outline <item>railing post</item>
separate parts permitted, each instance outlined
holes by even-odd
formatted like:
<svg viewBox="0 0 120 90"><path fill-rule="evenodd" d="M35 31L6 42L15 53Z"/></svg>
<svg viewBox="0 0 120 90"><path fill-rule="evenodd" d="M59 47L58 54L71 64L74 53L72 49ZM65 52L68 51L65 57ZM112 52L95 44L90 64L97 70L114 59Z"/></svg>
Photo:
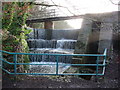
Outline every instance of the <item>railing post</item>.
<svg viewBox="0 0 120 90"><path fill-rule="evenodd" d="M2 52L0 52L0 78L2 81L2 68L3 70L2 61L3 57L2 56ZM0 86L2 86L1 83Z"/></svg>
<svg viewBox="0 0 120 90"><path fill-rule="evenodd" d="M14 67L14 75L15 85L17 83L16 78L17 80L16 72L17 74L17 55L15 55L17 54L13 55Z"/></svg>
<svg viewBox="0 0 120 90"><path fill-rule="evenodd" d="M58 75L58 56L56 56L56 75Z"/></svg>
<svg viewBox="0 0 120 90"><path fill-rule="evenodd" d="M104 55L106 55L107 51L107 47L104 51Z"/></svg>
<svg viewBox="0 0 120 90"><path fill-rule="evenodd" d="M102 74L104 75L105 71L105 68L107 56L107 47L104 51L104 56L105 54L103 63L104 67L103 65L103 70Z"/></svg>
<svg viewBox="0 0 120 90"><path fill-rule="evenodd" d="M16 76L17 70L17 64L16 66L17 62L17 55L15 53L14 58L14 72Z"/></svg>
<svg viewBox="0 0 120 90"><path fill-rule="evenodd" d="M103 63L104 67L103 65L103 70L102 74L104 75L105 71L106 61L107 58L105 54Z"/></svg>
<svg viewBox="0 0 120 90"><path fill-rule="evenodd" d="M96 65L97 63L96 68L96 82L98 78L98 68L99 60L99 56L97 56Z"/></svg>
<svg viewBox="0 0 120 90"><path fill-rule="evenodd" d="M3 57L2 56L2 52L0 52L0 69L2 69L2 61Z"/></svg>

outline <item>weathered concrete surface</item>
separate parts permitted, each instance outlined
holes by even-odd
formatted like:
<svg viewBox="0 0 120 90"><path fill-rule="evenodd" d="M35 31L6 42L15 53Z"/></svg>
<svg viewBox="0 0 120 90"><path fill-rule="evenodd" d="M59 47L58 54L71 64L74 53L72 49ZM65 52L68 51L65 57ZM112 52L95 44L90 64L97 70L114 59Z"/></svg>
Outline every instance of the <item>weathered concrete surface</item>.
<svg viewBox="0 0 120 90"><path fill-rule="evenodd" d="M88 41L90 33L91 33L92 27L92 21L90 20L84 20L82 24L82 28L80 29L77 41L75 48L75 53L76 53L80 54L85 53Z"/></svg>
<svg viewBox="0 0 120 90"><path fill-rule="evenodd" d="M108 48L108 53L107 51L108 58L111 58L112 56L111 50L113 49L113 44L112 44L113 39L113 34L115 27L114 27L117 23L118 25L118 12L110 12L110 13L94 14L86 14L85 17L89 17L91 21L91 24L90 22L89 24L90 20L88 23L88 20L84 19L81 31L79 33L78 39L75 49L75 53L81 54L82 53L94 54L98 54L100 53L102 54L105 48ZM84 57L80 58L81 57L74 57L73 59L73 63L96 63L95 60L96 62L96 57L86 57L88 58ZM92 26L93 23L92 22L96 22L99 21L102 24L99 24L97 29L93 29L96 27ZM118 39L116 39L118 35L117 36L115 33L114 38L116 41L113 42L114 43L118 44ZM87 67L93 70L95 70L95 67L91 68L92 67ZM78 59L81 59L81 62L78 62ZM97 21L93 21L93 19L96 20L97 20ZM89 25L85 25L85 23L87 24ZM117 30L118 32L118 29ZM115 48L115 45L114 46ZM75 58L77 59L74 59Z"/></svg>
<svg viewBox="0 0 120 90"><path fill-rule="evenodd" d="M102 23L100 33L99 47L98 50L99 53L103 53L104 49L107 48L108 50L107 54L109 57L110 59L111 57L113 46L113 42L112 44L113 38L113 34L116 27L115 27L118 23L118 12L112 12L110 13L106 13L102 14L98 17Z"/></svg>
<svg viewBox="0 0 120 90"><path fill-rule="evenodd" d="M44 28L45 30L46 28L45 33L46 40L51 40L52 36L52 29L54 28L53 23L52 21L47 21L45 22L44 23Z"/></svg>
<svg viewBox="0 0 120 90"><path fill-rule="evenodd" d="M120 53L120 23L113 25L114 29L113 36L113 50L118 52L119 53ZM120 54L119 54L119 55L120 55Z"/></svg>
<svg viewBox="0 0 120 90"><path fill-rule="evenodd" d="M94 32L94 34L91 34L91 36L89 37L91 30L93 27L91 26L93 21L93 20L97 20L97 21L101 22L100 31L99 41L98 44L99 42L98 49L98 53L103 53L104 49L107 48L108 48L108 53L110 53L110 51L112 48L112 41L113 31L114 29L113 24L115 24L115 26L118 22L118 12L109 12L109 13L93 14L87 14L83 17L88 17L91 19L89 20L84 19L82 26L82 28L80 32L79 33L78 40L76 44L75 51L75 53L87 53L86 48L88 48L88 43L91 43L89 42L88 42L88 38L91 38L91 42L94 42L96 38L97 34L97 32ZM94 49L93 46L92 49ZM92 35L93 37L91 37Z"/></svg>
<svg viewBox="0 0 120 90"><path fill-rule="evenodd" d="M103 23L118 23L118 14L119 12L118 11L114 11L114 12L101 13L91 14L85 14L87 15L83 16L87 18L88 17L92 20L99 21Z"/></svg>
<svg viewBox="0 0 120 90"><path fill-rule="evenodd" d="M89 38L89 36L91 32L92 28L92 23L91 25L92 21L90 20L84 20L82 24L82 27L79 31L79 33L77 41L75 45L75 49L74 53L77 54L84 54L86 50ZM73 64L80 63L85 63L84 60L83 61L81 56L74 56L72 62Z"/></svg>
<svg viewBox="0 0 120 90"><path fill-rule="evenodd" d="M102 23L100 33L99 45L98 50L99 53L103 53L104 49L107 48L108 49L108 53L110 53L110 49L112 48L112 40L113 28L113 24L111 23Z"/></svg>
<svg viewBox="0 0 120 90"><path fill-rule="evenodd" d="M87 45L86 52L84 53L89 54L97 54L98 52L99 41L100 31L101 22L98 21L97 23L96 21L92 23L92 30L89 36L88 44ZM93 63L96 63L96 59L98 58L95 57L86 57L82 60L85 60L85 63L91 63L89 64Z"/></svg>

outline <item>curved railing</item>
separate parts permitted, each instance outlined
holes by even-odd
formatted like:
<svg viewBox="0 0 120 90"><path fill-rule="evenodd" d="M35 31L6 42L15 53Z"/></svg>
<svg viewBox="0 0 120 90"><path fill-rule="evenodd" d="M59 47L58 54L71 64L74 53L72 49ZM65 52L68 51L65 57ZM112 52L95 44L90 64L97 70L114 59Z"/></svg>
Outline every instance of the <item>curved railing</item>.
<svg viewBox="0 0 120 90"><path fill-rule="evenodd" d="M14 65L14 72L10 72L3 67L2 68L2 63L1 66L2 70L9 74L22 75L96 75L96 76L100 75L104 75L105 74L106 58L107 54L105 53L107 53L107 49L105 49L103 54L52 54L48 53L50 54L46 53L19 53L9 52L1 50L0 51L1 52L0 61L1 61L8 64L13 65ZM17 55L49 55L49 56L51 55L56 57L56 63L54 64L43 64L45 63L41 64L37 63L36 64L32 63L18 63L17 60ZM55 65L56 67L56 73L52 74L54 73L51 74L47 73L21 73L17 72L17 65ZM96 63L94 64L66 64L68 63L64 64L66 63L61 64L57 63L59 62L59 57L60 57L63 56L86 56L86 57L88 56L93 57L97 57ZM94 73L64 73L62 74L58 73L59 69L58 66L60 65L64 65L69 66L67 65L72 66L92 66L90 67L95 66L96 68L96 72ZM4 59L2 53L4 53L8 54L13 55L13 63L10 62ZM99 64L100 57L103 57L102 64ZM100 70L97 68L102 67L102 73L97 72Z"/></svg>

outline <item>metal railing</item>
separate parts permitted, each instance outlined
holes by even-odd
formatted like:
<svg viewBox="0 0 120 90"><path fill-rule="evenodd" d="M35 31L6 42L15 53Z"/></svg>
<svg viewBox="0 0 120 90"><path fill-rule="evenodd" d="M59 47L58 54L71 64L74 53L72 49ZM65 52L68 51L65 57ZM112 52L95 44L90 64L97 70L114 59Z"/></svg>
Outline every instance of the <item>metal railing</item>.
<svg viewBox="0 0 120 90"><path fill-rule="evenodd" d="M1 57L0 60L5 63L12 65L14 65L14 72L10 72L1 65L2 70L8 73L8 74L17 75L94 75L98 76L103 75L105 74L106 58L107 49L105 49L103 54L52 54L48 53L50 54L44 53L17 53L9 52L1 50L0 51L2 53L4 53L8 54L13 55L13 63L9 62L3 58L2 54L1 53ZM46 64L42 63L44 64L38 63L18 63L17 60L17 55L51 55L56 57L56 62L55 64L51 63L53 64ZM55 65L56 67L56 72L51 74L47 73L21 73L17 72L17 65ZM84 56L88 57L86 56L93 57L97 57L96 63L94 64L66 64L68 63L59 64L59 57L61 56ZM59 68L58 69L59 65L64 65L69 66L67 65L72 66L89 66L93 67L92 66L96 67L96 73L61 73L63 74L59 73L58 74ZM100 57L103 57L103 61L102 64L99 64ZM97 72L99 71L98 68L101 67L102 67L102 73Z"/></svg>

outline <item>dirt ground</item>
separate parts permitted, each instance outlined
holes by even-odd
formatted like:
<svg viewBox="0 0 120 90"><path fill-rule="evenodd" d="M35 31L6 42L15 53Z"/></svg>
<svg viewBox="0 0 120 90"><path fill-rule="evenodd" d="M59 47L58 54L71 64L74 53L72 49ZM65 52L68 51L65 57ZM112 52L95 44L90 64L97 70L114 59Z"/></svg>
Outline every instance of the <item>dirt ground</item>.
<svg viewBox="0 0 120 90"><path fill-rule="evenodd" d="M16 76L19 78L15 81L13 80L13 76L8 75L4 75L3 73L2 87L3 89L6 88L119 88L118 81L118 66L120 63L120 56L117 55L119 54L115 52L113 55L112 59L110 59L108 63L109 63L106 68L106 71L104 76L99 76L98 81L97 79L97 83L95 80L95 76L92 77L91 80L85 80L81 78L74 76L50 76L52 77L46 76L24 76L26 75L22 76Z"/></svg>

